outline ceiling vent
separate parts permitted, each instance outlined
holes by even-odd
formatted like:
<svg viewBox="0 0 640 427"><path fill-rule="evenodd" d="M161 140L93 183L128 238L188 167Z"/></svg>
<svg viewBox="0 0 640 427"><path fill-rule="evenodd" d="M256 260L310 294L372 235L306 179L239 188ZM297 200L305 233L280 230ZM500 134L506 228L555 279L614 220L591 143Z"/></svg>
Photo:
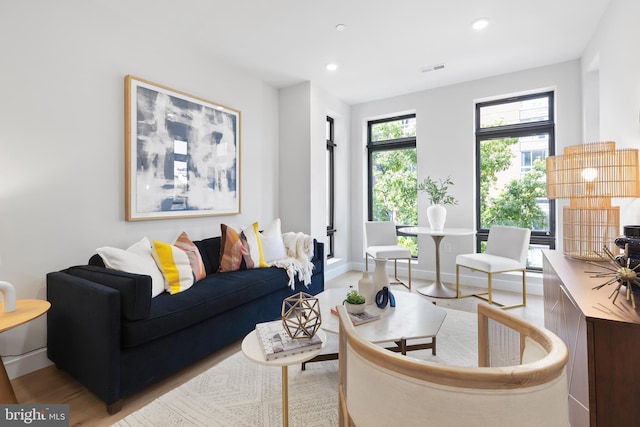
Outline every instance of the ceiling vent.
<svg viewBox="0 0 640 427"><path fill-rule="evenodd" d="M439 64L431 66L423 67L419 69L421 71L419 72L425 73L435 71L442 70L445 68L445 64L443 63L444 64Z"/></svg>

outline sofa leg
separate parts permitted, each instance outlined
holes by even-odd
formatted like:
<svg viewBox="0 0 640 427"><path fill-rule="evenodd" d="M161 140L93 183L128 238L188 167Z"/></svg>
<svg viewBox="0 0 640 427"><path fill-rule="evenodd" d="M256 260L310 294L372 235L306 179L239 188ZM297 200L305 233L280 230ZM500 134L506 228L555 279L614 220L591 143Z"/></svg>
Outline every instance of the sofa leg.
<svg viewBox="0 0 640 427"><path fill-rule="evenodd" d="M121 398L120 400L119 400L112 404L108 404L106 407L108 414L112 415L118 412L122 409L123 406L123 402Z"/></svg>

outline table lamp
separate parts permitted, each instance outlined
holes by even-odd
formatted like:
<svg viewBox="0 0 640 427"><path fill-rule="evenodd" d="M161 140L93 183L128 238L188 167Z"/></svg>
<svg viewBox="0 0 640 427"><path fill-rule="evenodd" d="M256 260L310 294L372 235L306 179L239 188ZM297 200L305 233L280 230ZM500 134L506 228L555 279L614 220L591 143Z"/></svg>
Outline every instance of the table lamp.
<svg viewBox="0 0 640 427"><path fill-rule="evenodd" d="M614 239L620 235L620 208L611 204L611 197L640 197L640 177L638 155L638 149L617 149L613 141L590 143L566 147L562 155L547 157L546 165L547 175L547 193L549 199L570 199L570 205L563 208L563 250L565 255L578 259L591 260L604 260L604 246L611 250L615 248Z"/></svg>

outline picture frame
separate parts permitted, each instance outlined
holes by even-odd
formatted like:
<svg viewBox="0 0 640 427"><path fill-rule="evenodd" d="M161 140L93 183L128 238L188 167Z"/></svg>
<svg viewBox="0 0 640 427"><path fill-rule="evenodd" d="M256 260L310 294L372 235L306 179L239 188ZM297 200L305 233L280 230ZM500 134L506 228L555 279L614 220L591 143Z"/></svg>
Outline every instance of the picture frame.
<svg viewBox="0 0 640 427"><path fill-rule="evenodd" d="M240 214L240 167L241 115L240 111L127 74L125 83L125 220L131 221Z"/></svg>

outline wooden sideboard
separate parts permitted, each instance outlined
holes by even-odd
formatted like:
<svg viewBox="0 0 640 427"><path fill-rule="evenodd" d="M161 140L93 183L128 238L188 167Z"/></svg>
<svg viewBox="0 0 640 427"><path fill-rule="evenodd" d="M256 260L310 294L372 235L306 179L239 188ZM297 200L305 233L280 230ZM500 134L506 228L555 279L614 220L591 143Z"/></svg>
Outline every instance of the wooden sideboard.
<svg viewBox="0 0 640 427"><path fill-rule="evenodd" d="M632 308L631 302L619 295L614 305L609 297L615 289L615 285L609 285L597 290L591 289L607 280L602 278L594 278L587 271L607 271L599 267L565 257L562 253L554 250L546 250L544 254L544 272L543 277L545 326L563 339L569 350L568 376L569 386L569 408L572 427L593 426L638 426L640 422L640 370L636 365L640 364L640 294L637 299L638 310Z"/></svg>

